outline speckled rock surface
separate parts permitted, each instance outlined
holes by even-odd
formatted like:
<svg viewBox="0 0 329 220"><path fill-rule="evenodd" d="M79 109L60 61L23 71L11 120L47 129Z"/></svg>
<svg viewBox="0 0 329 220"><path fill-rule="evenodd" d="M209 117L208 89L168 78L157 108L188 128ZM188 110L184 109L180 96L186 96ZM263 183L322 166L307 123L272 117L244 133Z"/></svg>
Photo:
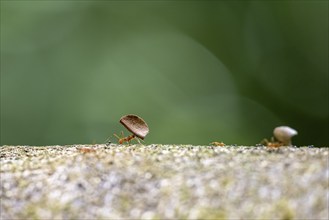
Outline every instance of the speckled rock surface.
<svg viewBox="0 0 329 220"><path fill-rule="evenodd" d="M49 146L43 147L21 146L0 146L1 199L0 210L0 219L145 219L240 219L328 219L329 178L328 164L329 148L287 147L276 148L231 146L219 147L206 146L142 145L74 145L70 146Z"/></svg>

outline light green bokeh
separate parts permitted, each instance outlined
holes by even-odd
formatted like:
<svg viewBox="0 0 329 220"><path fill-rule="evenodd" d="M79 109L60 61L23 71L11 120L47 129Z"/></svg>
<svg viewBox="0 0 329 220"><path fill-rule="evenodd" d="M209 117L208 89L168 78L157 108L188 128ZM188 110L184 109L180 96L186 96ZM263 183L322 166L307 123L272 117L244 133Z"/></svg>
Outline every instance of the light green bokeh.
<svg viewBox="0 0 329 220"><path fill-rule="evenodd" d="M124 129L118 122L122 115L132 113L142 116L150 126L150 132L145 141L151 143L207 144L213 141L222 141L226 143L252 145L271 135L274 127L280 125L289 125L299 131L294 143L303 144L328 145L328 2L322 1L304 2L218 1L191 1L187 2L163 1L41 1L1 1L1 144L28 144L33 145L91 143L102 143L107 137Z"/></svg>

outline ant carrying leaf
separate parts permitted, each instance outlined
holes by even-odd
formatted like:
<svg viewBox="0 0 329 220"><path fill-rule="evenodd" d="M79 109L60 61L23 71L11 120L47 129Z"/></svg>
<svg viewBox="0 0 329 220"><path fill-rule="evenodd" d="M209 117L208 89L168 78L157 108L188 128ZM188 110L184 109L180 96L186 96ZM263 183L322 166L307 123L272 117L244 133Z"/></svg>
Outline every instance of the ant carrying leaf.
<svg viewBox="0 0 329 220"><path fill-rule="evenodd" d="M131 140L137 140L139 144L141 144L140 140L143 140L145 137L149 132L149 128L145 121L141 118L139 116L133 115L126 115L122 117L121 116L120 123L125 127L133 134L126 137L124 137L124 132L121 132L121 137L115 134L114 135L118 140L119 144L126 142L130 143Z"/></svg>

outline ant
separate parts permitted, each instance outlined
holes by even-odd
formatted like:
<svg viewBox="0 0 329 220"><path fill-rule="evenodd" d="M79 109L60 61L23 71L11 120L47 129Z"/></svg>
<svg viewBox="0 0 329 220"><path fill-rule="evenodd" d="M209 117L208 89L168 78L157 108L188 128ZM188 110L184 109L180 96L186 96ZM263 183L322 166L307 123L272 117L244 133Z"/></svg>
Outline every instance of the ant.
<svg viewBox="0 0 329 220"><path fill-rule="evenodd" d="M210 144L210 145L219 146L224 146L226 145L222 142L213 142L211 143Z"/></svg>
<svg viewBox="0 0 329 220"><path fill-rule="evenodd" d="M82 153L91 153L96 152L96 150L92 148L86 147L82 147L84 148L80 148L79 151Z"/></svg>
<svg viewBox="0 0 329 220"><path fill-rule="evenodd" d="M268 147L272 147L277 148L285 145L281 142L276 141L276 139L272 137L270 140L270 141L266 139L264 139L259 143Z"/></svg>
<svg viewBox="0 0 329 220"><path fill-rule="evenodd" d="M141 143L138 137L133 134L126 137L124 137L124 134L122 130L121 132L121 137L122 135L121 139L118 135L114 134L113 134L118 140L119 144L123 144L124 142L128 142L129 145L130 141L134 139L137 140L137 141L140 145Z"/></svg>

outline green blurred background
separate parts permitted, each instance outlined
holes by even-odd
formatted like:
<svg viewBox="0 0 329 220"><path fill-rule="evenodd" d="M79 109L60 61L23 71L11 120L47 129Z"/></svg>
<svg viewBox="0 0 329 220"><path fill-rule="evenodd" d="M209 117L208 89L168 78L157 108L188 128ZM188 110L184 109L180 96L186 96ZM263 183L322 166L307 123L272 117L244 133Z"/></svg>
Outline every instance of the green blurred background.
<svg viewBox="0 0 329 220"><path fill-rule="evenodd" d="M124 129L118 122L121 116L131 113L139 115L148 123L150 130L145 143L208 144L213 141L222 141L227 144L254 145L266 137L271 137L274 126L287 125L296 129L299 133L294 139L293 144L328 146L328 1L1 1L1 145L43 145L89 143L103 143L107 137Z"/></svg>

